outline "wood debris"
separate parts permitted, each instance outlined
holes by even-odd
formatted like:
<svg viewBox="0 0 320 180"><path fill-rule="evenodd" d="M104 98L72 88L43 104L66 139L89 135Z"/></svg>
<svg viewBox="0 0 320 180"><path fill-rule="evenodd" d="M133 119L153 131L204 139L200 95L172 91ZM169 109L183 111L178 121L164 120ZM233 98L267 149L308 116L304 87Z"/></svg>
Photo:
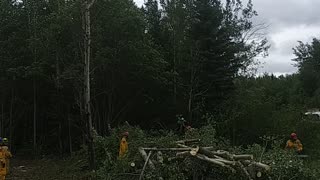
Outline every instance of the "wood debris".
<svg viewBox="0 0 320 180"><path fill-rule="evenodd" d="M150 158L150 156L153 151L157 153L158 162L163 163L163 153L171 151L172 152L176 152L176 157L169 157L167 161L172 161L177 160L188 157L195 158L204 162L209 163L215 166L221 167L229 170L233 173L240 173L248 177L249 180L257 179L263 176L267 172L271 170L270 166L262 163L254 161L253 155L249 154L233 154L227 151L221 150L216 150L212 147L201 147L197 145L195 147L189 144L195 143L199 143L201 139L189 139L185 140L181 140L176 142L176 147L161 148L155 147L140 147L139 151L141 155L145 161L145 165L148 164L151 169L155 170L156 166ZM146 151L149 151L149 155L147 155ZM143 170L145 172L145 166Z"/></svg>

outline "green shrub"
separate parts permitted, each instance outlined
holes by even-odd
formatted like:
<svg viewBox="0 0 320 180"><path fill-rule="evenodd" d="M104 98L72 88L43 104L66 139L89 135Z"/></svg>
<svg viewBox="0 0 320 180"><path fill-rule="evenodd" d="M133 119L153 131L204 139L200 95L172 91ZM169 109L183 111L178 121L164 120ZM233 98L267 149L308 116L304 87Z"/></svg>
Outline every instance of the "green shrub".
<svg viewBox="0 0 320 180"><path fill-rule="evenodd" d="M272 146L272 148L267 150L263 147L257 144L252 145L245 150L246 153L253 154L257 161L267 164L271 166L271 171L267 174L268 178L280 180L297 179L295 180L301 179L314 180L318 179L317 177L317 173L306 166L304 160L300 159L295 152L285 150L281 147L279 142L275 141Z"/></svg>
<svg viewBox="0 0 320 180"><path fill-rule="evenodd" d="M221 138L217 138L215 129L209 125L198 129L194 129L186 134L183 138L169 131L159 131L157 135L151 135L147 134L138 127L122 127L114 130L113 134L109 137L96 137L95 144L98 166L97 175L98 179L105 180L138 179L144 164L144 160L142 159L138 150L139 147L175 147L175 141L185 138L197 138L201 139L200 146L212 146L216 149L223 149L235 153L249 153L254 155L256 161L260 161L271 166L271 170L264 178L284 180L292 178L295 179L317 179L317 171L306 167L304 162L294 154L281 149L278 142L273 142L272 148L267 150L261 146L256 144L247 148L237 147L231 147L229 142ZM161 177L166 180L186 180L191 179L195 176L204 178L211 177L217 180L224 179L235 180L248 179L240 170L235 174L224 168L218 167L191 157L169 161L168 157L175 157L175 152L163 152L164 164L155 162L156 170L152 170L147 166L143 179L152 180ZM129 137L128 141L129 145L129 150L127 156L123 159L118 159L118 155L120 136L123 131L129 131ZM155 152L151 159L156 159ZM135 163L134 167L130 166L131 163Z"/></svg>

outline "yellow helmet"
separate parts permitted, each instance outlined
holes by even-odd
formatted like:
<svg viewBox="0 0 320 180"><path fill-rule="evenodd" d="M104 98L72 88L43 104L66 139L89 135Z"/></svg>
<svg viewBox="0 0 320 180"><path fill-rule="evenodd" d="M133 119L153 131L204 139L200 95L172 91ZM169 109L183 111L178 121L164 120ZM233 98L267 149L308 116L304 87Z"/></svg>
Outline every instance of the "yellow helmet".
<svg viewBox="0 0 320 180"><path fill-rule="evenodd" d="M8 138L3 138L3 142L6 143L8 142Z"/></svg>

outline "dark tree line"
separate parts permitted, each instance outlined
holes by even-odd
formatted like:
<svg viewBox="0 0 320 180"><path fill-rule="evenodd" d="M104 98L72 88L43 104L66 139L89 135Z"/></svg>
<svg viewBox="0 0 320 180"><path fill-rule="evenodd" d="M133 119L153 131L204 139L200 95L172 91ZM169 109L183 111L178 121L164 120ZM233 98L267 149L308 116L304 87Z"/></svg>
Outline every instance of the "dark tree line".
<svg viewBox="0 0 320 180"><path fill-rule="evenodd" d="M248 4L242 4L240 0L235 1L227 0L224 4L218 0L164 0L158 1L148 0L143 8L139 8L130 0L98 0L91 8L91 66L90 70L91 90L91 106L93 126L97 134L104 135L110 134L110 128L127 121L145 128L176 128L176 114L183 114L189 123L195 126L207 123L201 119L203 114L216 112L234 90L236 78L247 71L257 55L264 54L268 48L266 39L255 36L255 27L250 19L257 15L250 0ZM4 0L0 4L0 70L1 136L9 137L12 147L16 149L31 147L42 152L71 152L86 143L88 126L84 112L84 55L83 0L24 0L20 1Z"/></svg>

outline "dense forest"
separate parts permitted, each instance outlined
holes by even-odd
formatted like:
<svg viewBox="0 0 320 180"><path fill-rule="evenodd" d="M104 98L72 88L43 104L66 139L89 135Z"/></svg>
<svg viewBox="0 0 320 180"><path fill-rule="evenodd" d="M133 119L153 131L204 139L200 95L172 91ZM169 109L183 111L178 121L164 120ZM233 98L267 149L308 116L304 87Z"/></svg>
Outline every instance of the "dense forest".
<svg viewBox="0 0 320 180"><path fill-rule="evenodd" d="M66 155L79 151L92 142L91 136L97 136L108 139L113 136L117 128L125 124L139 127L151 136L165 130L181 135L181 115L185 120L184 125L200 129L209 125L215 130L216 136L228 141L229 147L242 146L250 146L255 143L264 144L263 136L280 140L283 146L290 133L296 131L305 147L305 152L317 159L320 154L317 150L320 145L320 136L316 133L320 127L316 122L304 120L303 114L306 110L319 107L320 101L320 40L315 39L310 43L299 42L292 52L295 56L293 62L298 68L298 72L291 75L276 76L268 74L257 76L256 71L259 66L259 59L268 55L269 44L263 31L268 27L263 24L254 24L252 19L258 15L251 0L245 4L238 0L147 0L141 8L136 6L132 0L93 0L91 8L87 8L89 0L0 0L0 136L9 138L11 151L18 154L29 153L36 156L43 154ZM90 70L86 72L88 54L87 47L91 49L90 60ZM96 151L97 166L103 162ZM88 80L91 99L86 98ZM91 21L88 35L88 21L87 17Z"/></svg>

